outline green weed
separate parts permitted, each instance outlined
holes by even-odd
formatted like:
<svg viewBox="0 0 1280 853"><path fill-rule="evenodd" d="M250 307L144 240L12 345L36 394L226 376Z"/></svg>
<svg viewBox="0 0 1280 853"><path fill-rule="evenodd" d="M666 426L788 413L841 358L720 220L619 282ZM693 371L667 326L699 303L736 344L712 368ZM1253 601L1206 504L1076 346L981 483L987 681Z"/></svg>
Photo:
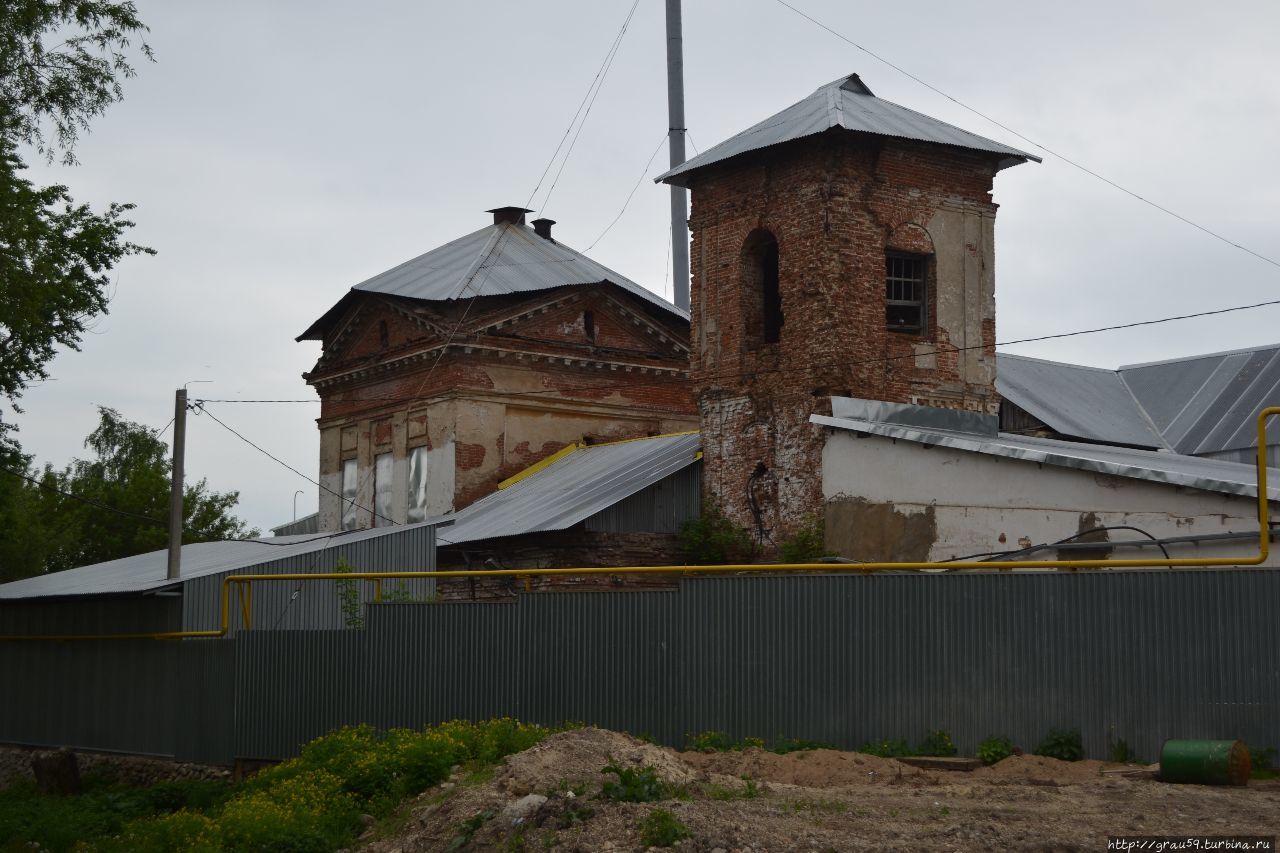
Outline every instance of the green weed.
<svg viewBox="0 0 1280 853"><path fill-rule="evenodd" d="M977 756L984 765L992 765L1012 755L1014 747L1012 741L1008 738L1000 736L992 736L981 742L978 747Z"/></svg>
<svg viewBox="0 0 1280 853"><path fill-rule="evenodd" d="M1036 755L1051 757L1066 761L1078 761L1084 757L1081 735L1078 729L1067 730L1051 729L1035 750Z"/></svg>
<svg viewBox="0 0 1280 853"><path fill-rule="evenodd" d="M691 834L685 825L681 822L670 812L664 809L654 809L637 823L642 844L646 847L670 847L678 841L690 838Z"/></svg>

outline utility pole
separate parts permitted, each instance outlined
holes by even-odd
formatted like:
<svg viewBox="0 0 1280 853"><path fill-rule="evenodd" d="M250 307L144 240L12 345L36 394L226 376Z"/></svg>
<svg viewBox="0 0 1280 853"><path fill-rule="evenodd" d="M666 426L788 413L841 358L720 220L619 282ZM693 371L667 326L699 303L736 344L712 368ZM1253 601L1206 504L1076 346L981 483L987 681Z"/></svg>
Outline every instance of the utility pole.
<svg viewBox="0 0 1280 853"><path fill-rule="evenodd" d="M667 65L668 71L669 135L670 168L674 169L685 162L685 134L681 0L666 0ZM690 308L690 287L688 209L687 189L672 184L670 188L671 230L673 270L673 294L675 306L686 310Z"/></svg>
<svg viewBox="0 0 1280 853"><path fill-rule="evenodd" d="M184 462L185 448L185 428L187 405L187 391L185 386L175 391L174 437L172 460L171 494L169 520L169 542L167 576L170 581L180 579L180 571L183 523Z"/></svg>

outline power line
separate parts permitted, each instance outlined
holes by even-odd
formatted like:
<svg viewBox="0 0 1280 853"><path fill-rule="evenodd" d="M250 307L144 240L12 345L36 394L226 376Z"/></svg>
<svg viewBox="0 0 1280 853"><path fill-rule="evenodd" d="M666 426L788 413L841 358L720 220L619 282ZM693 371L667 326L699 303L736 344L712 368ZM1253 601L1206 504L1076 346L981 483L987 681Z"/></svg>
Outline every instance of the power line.
<svg viewBox="0 0 1280 853"><path fill-rule="evenodd" d="M343 495L323 485L272 454L218 418L204 406L205 401L195 400L192 405L201 413L206 415L223 428L273 461L306 480L324 491L339 497L343 503L348 503L360 510L370 512L373 517L383 519L394 525L395 521L380 514L373 509L355 503L353 499L349 500Z"/></svg>
<svg viewBox="0 0 1280 853"><path fill-rule="evenodd" d="M168 528L168 522L151 516L120 509L93 499L58 488L26 474L0 465L1 471L24 480L39 488L116 515ZM208 532L184 526L182 530L207 541L259 543L283 547L304 543L312 540L303 540L299 542L275 543L252 538L238 539L210 536Z"/></svg>
<svg viewBox="0 0 1280 853"><path fill-rule="evenodd" d="M589 116L591 110L603 86L605 78L615 59L625 33L639 4L639 0L635 0L605 60L593 83L595 87L594 94L589 90L590 97L572 140L568 147L550 187L538 210L544 210L548 207L550 198L556 186Z"/></svg>
<svg viewBox="0 0 1280 853"><path fill-rule="evenodd" d="M646 163L639 178L628 194L619 212L615 217L596 239L583 250L584 254L591 251L609 232L617 223L623 215L634 195L647 176L654 160L668 140L668 134L664 133L655 149Z"/></svg>
<svg viewBox="0 0 1280 853"><path fill-rule="evenodd" d="M1073 331L1013 339L992 344L994 348L1122 330L1280 305L1280 298L1249 304ZM985 343L961 347L955 346L936 347L928 351L874 357L850 361L839 359L812 363L808 367L849 366L888 362L938 354L951 354L987 348ZM574 391L593 391L655 386L655 381L603 385L599 384L525 391L521 394L556 394ZM299 399L209 400L197 399L192 403L279 403L288 404L315 403L320 401ZM707 379L718 380L782 371L782 368L764 368L757 370L738 372L723 372L705 375ZM342 402L415 402L417 397L380 396L361 398Z"/></svg>
<svg viewBox="0 0 1280 853"><path fill-rule="evenodd" d="M56 487L23 473L0 465L0 470L24 480L37 487L60 495L90 506L121 516L150 523L167 528L168 522L149 516L120 509L103 503Z"/></svg>
<svg viewBox="0 0 1280 853"><path fill-rule="evenodd" d="M1174 211L1148 199L1068 157L1032 139L958 99L842 34L784 0L775 1L834 36L962 108L1075 168L1152 207L1214 238L1273 266L1280 267L1280 262L1232 240Z"/></svg>

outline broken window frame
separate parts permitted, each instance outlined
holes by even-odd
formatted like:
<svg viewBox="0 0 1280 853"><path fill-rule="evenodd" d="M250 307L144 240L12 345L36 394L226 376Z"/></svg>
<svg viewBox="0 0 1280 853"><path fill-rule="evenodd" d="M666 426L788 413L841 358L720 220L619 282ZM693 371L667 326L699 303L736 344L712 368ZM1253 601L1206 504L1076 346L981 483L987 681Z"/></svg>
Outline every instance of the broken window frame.
<svg viewBox="0 0 1280 853"><path fill-rule="evenodd" d="M374 504L373 527L383 527L393 525L394 458L392 452L385 452L376 455L374 459Z"/></svg>
<svg viewBox="0 0 1280 853"><path fill-rule="evenodd" d="M887 331L920 336L926 334L928 329L928 287L929 255L887 250L885 276L885 318ZM913 310L916 317L916 323L894 322L895 316L909 316Z"/></svg>
<svg viewBox="0 0 1280 853"><path fill-rule="evenodd" d="M342 495L341 512L341 529L346 531L359 529L359 514L357 505L359 484L358 475L358 463L355 457L342 460L341 477L341 491Z"/></svg>
<svg viewBox="0 0 1280 853"><path fill-rule="evenodd" d="M410 524L425 521L427 517L427 478L429 470L429 450L426 445L409 448L407 461L408 473L406 484L406 523Z"/></svg>

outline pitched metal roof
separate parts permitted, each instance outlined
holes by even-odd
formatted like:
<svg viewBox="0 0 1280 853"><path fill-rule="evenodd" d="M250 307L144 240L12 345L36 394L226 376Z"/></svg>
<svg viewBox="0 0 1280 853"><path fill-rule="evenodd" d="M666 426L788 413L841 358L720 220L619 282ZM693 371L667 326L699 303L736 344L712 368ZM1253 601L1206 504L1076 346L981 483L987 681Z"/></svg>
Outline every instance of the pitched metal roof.
<svg viewBox="0 0 1280 853"><path fill-rule="evenodd" d="M834 128L877 135L936 143L1003 155L997 168L1001 169L1031 160L1040 162L1040 157L980 136L907 108L876 97L855 73L821 87L808 97L730 138L658 177L657 181L687 186L689 173L747 152L818 134Z"/></svg>
<svg viewBox="0 0 1280 853"><path fill-rule="evenodd" d="M425 300L442 301L540 291L571 285L610 283L687 321L689 314L651 291L558 241L541 237L526 225L503 222L487 226L436 248L353 286L352 290ZM319 338L324 317L299 336L299 340Z"/></svg>
<svg viewBox="0 0 1280 853"><path fill-rule="evenodd" d="M1256 441L1256 417L1261 408L1280 402L1280 344L1122 367L1113 371L1003 354L997 355L997 389L1001 395L1061 434L1087 440L1170 449L1184 455L1201 455L1252 448ZM1270 446L1280 446L1280 430L1270 437Z"/></svg>
<svg viewBox="0 0 1280 853"><path fill-rule="evenodd" d="M267 537L255 540L223 541L184 545L181 550L181 577L175 581L167 578L167 551L161 550L16 581L0 585L0 600L60 596L87 595L135 594L175 587L187 580L234 571L242 571L270 561L322 551L332 546L391 536L422 527L448 525L449 519L435 519L417 524L361 530L332 534Z"/></svg>
<svg viewBox="0 0 1280 853"><path fill-rule="evenodd" d="M1125 384L1170 445L1180 453L1199 454L1254 447L1256 443L1256 416L1261 409L1280 402L1280 344L1268 347L1218 353L1159 362L1121 367L1118 372ZM1270 440L1271 445L1280 444L1280 433Z"/></svg>
<svg viewBox="0 0 1280 853"><path fill-rule="evenodd" d="M1257 479L1254 465L1183 455L1165 451L1151 451L999 433L995 438L952 431L819 415L812 415L809 421L823 426L994 456L1248 497L1257 496ZM1268 497L1280 501L1280 469L1268 469Z"/></svg>
<svg viewBox="0 0 1280 853"><path fill-rule="evenodd" d="M692 464L700 457L700 436L694 432L581 447L511 485L489 495L453 516L454 524L438 534L440 546L530 533L566 529Z"/></svg>
<svg viewBox="0 0 1280 853"><path fill-rule="evenodd" d="M1002 396L1061 434L1086 440L1151 448L1165 448L1167 444L1143 411L1117 372L1005 354L997 354L996 388Z"/></svg>

